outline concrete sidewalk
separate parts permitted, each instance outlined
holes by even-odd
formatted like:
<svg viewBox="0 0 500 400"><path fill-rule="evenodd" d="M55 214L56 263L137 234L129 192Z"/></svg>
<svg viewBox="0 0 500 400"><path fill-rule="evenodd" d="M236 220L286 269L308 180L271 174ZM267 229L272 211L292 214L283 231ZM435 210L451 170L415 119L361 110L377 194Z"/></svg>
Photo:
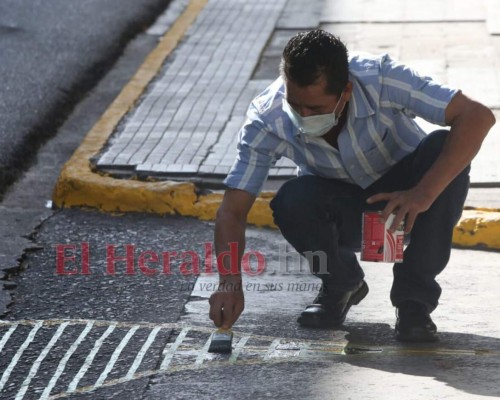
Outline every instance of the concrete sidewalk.
<svg viewBox="0 0 500 400"><path fill-rule="evenodd" d="M309 2L306 6L298 0L263 1L192 0L174 3L179 12L163 39L63 169L54 192L54 202L57 207L89 206L108 211L143 211L163 214L176 213L212 220L221 198L221 182L234 160L238 129L244 120L246 108L253 97L277 76L281 51L288 38L298 31L321 27L342 36L351 51L387 52L425 74L429 74L446 84L458 87L491 107L500 120L500 38L495 16L498 12L489 0L481 0L470 6L467 1L427 1L423 4L378 0L367 5L361 1L342 2L333 0ZM500 164L497 160L500 125L496 124L474 162L471 177L473 185L489 189L472 190L466 205L482 210L467 210L455 231L454 242L459 246L500 249L500 185ZM282 158L271 172L268 183L251 212L249 220L253 224L273 226L268 203L283 180L294 175L294 164ZM426 130L433 128L421 121Z"/></svg>
<svg viewBox="0 0 500 400"><path fill-rule="evenodd" d="M439 308L431 315L439 330L440 342L423 344L399 343L394 338L395 313L389 299L392 277L391 264L361 262L371 292L358 306L352 307L344 324L337 329L309 329L300 327L296 322L297 316L316 296L319 283L317 278L299 271L292 255L288 261L286 272L276 249L287 245L279 232L251 227L247 232L249 249L257 249L266 255L266 271L258 276L244 276L245 309L234 329L233 353L229 355L216 355L205 352L211 329L207 329L208 299L216 286L218 276L203 274L199 277L177 328L172 336L167 352L172 372L158 375L145 394L146 399L164 399L166 393L176 393L176 399L337 399L395 400L442 399L465 400L491 398L500 399L500 388L497 381L500 346L500 320L493 311L500 305L497 293L500 253L466 250L453 250L449 267L438 277L443 290Z"/></svg>

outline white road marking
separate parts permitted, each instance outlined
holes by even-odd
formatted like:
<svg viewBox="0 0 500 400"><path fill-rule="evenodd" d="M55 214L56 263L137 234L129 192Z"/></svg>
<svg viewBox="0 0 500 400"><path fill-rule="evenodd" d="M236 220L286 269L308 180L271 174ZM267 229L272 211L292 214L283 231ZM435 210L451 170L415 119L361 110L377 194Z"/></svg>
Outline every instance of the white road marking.
<svg viewBox="0 0 500 400"><path fill-rule="evenodd" d="M55 344L64 331L67 326L68 326L69 322L66 322L59 326L59 327L54 335L49 342L42 351L32 366L18 393L15 398L15 400L19 400L23 399L25 395L33 377L35 376L38 371L40 365L46 356Z"/></svg>
<svg viewBox="0 0 500 400"><path fill-rule="evenodd" d="M231 355L228 362L232 363L236 362L240 354L247 342L250 338L252 336L248 335L243 337L238 341L238 342L233 350Z"/></svg>
<svg viewBox="0 0 500 400"><path fill-rule="evenodd" d="M161 328L156 326L150 333L146 341L143 345L136 357L133 363L126 376L129 379L133 379L134 375L141 363L147 351L151 345L154 341L157 335Z"/></svg>
<svg viewBox="0 0 500 400"><path fill-rule="evenodd" d="M278 338L278 339L273 340L273 341L270 345L266 354L264 357L264 360L268 360L271 359L274 353L276 348L280 343L281 339Z"/></svg>
<svg viewBox="0 0 500 400"><path fill-rule="evenodd" d="M53 320L41 321L26 320L13 322L0 321L0 326L11 326L0 340L0 349L4 348L19 325L32 326L30 334L18 350L2 377L2 387L13 379L12 371L19 362L28 346L32 347L38 329L42 326L53 326L58 328L51 340L41 351L20 388L15 400L21 400L29 394L30 398L34 398L34 394L29 391L32 380L40 369L41 364L64 333L65 326L87 325L60 362L55 373L41 397L45 400L65 398L74 393L91 393L103 387L109 387L164 373L169 374L189 370L201 370L207 368L226 368L232 365L248 365L286 363L292 359L315 360L330 360L334 357L356 357L360 354L373 356L428 355L494 357L500 356L500 351L479 349L413 348L401 348L397 346L358 346L354 343L287 339L261 335L249 334L243 335L236 343L230 358L211 358L206 355L211 340L204 341L198 334L182 346L183 352L179 349L189 332L206 333L212 332L213 328L203 327L187 327L183 324L160 324L142 323L134 325L129 323L81 320ZM64 370L69 359L93 327L107 325L108 329L95 343L92 350L66 391L50 394ZM105 339L111 334L116 327L128 328L128 332L116 350L97 384L77 387L80 380L91 367L95 357L103 347ZM163 352L164 358L160 369L137 372L148 350L156 338L159 330L166 329L182 329L172 344ZM151 329L148 336L125 375L117 378L108 379L110 373L135 332L138 328ZM247 345L251 337L263 343L255 346ZM172 365L173 357L180 357L181 365ZM197 355L195 361L186 362L193 354ZM252 357L243 359L240 354L246 354ZM12 382L9 387L16 386L17 382Z"/></svg>
<svg viewBox="0 0 500 400"><path fill-rule="evenodd" d="M72 326L81 325L86 325L91 322L96 327L107 327L111 325L115 325L119 328L131 328L138 325L142 328L148 328L152 329L158 326L164 329L180 329L186 327L186 324L174 323L160 323L162 324L147 322L138 322L134 323L122 321L110 320L73 319L48 319L44 321L44 326L57 326L64 322L69 321ZM34 326L39 321L35 320L26 320L8 321L0 320L0 327L5 326L21 325ZM202 332L212 332L213 328L198 326L195 330Z"/></svg>
<svg viewBox="0 0 500 400"><path fill-rule="evenodd" d="M43 324L43 321L37 321L36 325L33 327L28 336L15 355L11 361L9 365L2 375L0 382L0 390L2 390L5 384L8 380L12 371L25 350L33 340L37 331L40 329Z"/></svg>
<svg viewBox="0 0 500 400"><path fill-rule="evenodd" d="M77 339L68 350L64 356L59 363L56 371L41 396L39 400L46 400L50 394L57 381L63 372L69 359L93 327L93 322L89 322L81 333Z"/></svg>
<svg viewBox="0 0 500 400"><path fill-rule="evenodd" d="M18 326L17 322L16 324L12 325L9 330L5 333L0 342L0 353L3 349L3 348L8 340L12 334L16 329Z"/></svg>
<svg viewBox="0 0 500 400"><path fill-rule="evenodd" d="M166 353L165 357L160 367L160 371L164 371L167 370L173 358L175 352L186 336L190 329L191 328L184 328L179 334L174 342Z"/></svg>
<svg viewBox="0 0 500 400"><path fill-rule="evenodd" d="M106 338L113 332L117 325L110 325L100 338L96 341L92 350L86 358L84 363L75 377L68 387L67 393L73 393L76 389L79 382L84 375L90 367L96 355L102 346Z"/></svg>
<svg viewBox="0 0 500 400"><path fill-rule="evenodd" d="M299 357L306 357L309 349L309 344L305 343L301 343L299 354Z"/></svg>
<svg viewBox="0 0 500 400"><path fill-rule="evenodd" d="M210 336L200 351L195 361L194 365L196 366L200 366L202 365L207 353L211 343L212 336Z"/></svg>
<svg viewBox="0 0 500 400"><path fill-rule="evenodd" d="M106 379L110 371L111 371L115 364L123 349L128 343L130 339L140 327L138 324L129 330L118 346L113 353L109 362L105 369L95 384L96 388L102 385Z"/></svg>

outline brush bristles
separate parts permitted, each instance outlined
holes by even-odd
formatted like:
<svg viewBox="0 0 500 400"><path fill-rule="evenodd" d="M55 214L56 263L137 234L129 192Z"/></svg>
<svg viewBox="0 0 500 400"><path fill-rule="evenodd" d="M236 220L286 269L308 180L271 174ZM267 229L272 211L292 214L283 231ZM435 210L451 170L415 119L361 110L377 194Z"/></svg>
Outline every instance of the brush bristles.
<svg viewBox="0 0 500 400"><path fill-rule="evenodd" d="M232 349L232 344L233 334L231 330L225 330L219 329L212 334L211 342L208 351L210 353L231 353Z"/></svg>

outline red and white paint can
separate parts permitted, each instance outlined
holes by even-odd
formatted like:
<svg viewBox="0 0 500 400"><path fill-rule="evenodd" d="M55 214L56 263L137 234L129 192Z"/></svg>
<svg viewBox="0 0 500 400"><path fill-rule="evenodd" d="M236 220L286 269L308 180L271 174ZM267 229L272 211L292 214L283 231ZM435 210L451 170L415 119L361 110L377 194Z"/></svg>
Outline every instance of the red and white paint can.
<svg viewBox="0 0 500 400"><path fill-rule="evenodd" d="M389 229L396 215L392 213L384 224L381 219L382 211L376 211L374 212L364 212L362 223L362 242L361 261L384 262L392 262L399 263L403 261L404 229L403 221L392 234Z"/></svg>

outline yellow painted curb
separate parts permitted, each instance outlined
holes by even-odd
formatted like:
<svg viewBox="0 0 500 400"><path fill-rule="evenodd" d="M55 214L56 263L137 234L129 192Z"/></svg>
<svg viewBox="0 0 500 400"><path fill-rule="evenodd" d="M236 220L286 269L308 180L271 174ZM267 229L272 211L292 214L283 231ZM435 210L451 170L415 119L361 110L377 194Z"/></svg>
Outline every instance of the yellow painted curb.
<svg viewBox="0 0 500 400"><path fill-rule="evenodd" d="M153 212L161 214L177 212L181 214L188 213L197 199L194 185L189 183L165 182L146 182L116 179L95 173L91 169L89 159L101 150L120 121L134 106L150 82L158 73L165 59L170 55L206 4L208 0L191 0L188 6L165 35L157 47L150 53L141 67L85 138L83 142L63 168L56 184L53 194L54 205L58 207L89 206L97 208L103 211L134 211Z"/></svg>
<svg viewBox="0 0 500 400"><path fill-rule="evenodd" d="M500 250L500 211L476 210L465 210L460 221L454 229L453 242L457 246L469 248L482 248L496 250Z"/></svg>
<svg viewBox="0 0 500 400"><path fill-rule="evenodd" d="M123 180L110 177L92 171L89 160L101 150L121 120L135 105L151 81L159 72L164 62L174 49L205 6L209 0L191 0L186 9L164 36L159 44L149 55L134 76L88 134L82 143L62 169L53 193L53 202L56 207L91 207L107 212L147 212L161 214L177 214L196 217L206 220L214 219L223 194L198 195L194 184L185 182L162 181L156 182L146 182L129 179ZM249 215L249 223L264 226L274 226L268 204L273 195L272 193L264 193L257 200Z"/></svg>

